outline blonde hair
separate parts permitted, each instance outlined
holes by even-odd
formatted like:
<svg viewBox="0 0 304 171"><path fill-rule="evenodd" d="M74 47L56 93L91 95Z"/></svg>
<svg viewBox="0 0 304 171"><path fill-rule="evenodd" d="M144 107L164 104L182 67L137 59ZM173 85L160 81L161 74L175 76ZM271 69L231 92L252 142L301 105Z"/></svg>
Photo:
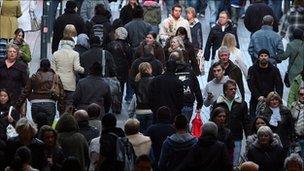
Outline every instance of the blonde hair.
<svg viewBox="0 0 304 171"><path fill-rule="evenodd" d="M146 62L142 62L139 66L138 69L139 73L137 74L135 78L135 82L137 82L142 78L142 74L148 73L148 69L151 69L152 71L152 67L150 63Z"/></svg>
<svg viewBox="0 0 304 171"><path fill-rule="evenodd" d="M171 43L174 39L175 40L178 42L179 46L182 50L185 50L185 46L183 40L181 36L176 36L172 37L172 39L170 40L170 44L169 51L171 52L177 49L172 49L171 47Z"/></svg>
<svg viewBox="0 0 304 171"><path fill-rule="evenodd" d="M274 91L272 92L271 92L267 95L266 102L267 106L271 105L270 104L270 101L273 100L278 100L281 106L282 102L282 99L278 93Z"/></svg>
<svg viewBox="0 0 304 171"><path fill-rule="evenodd" d="M186 13L192 13L194 18L198 17L197 16L195 9L193 7L189 7L187 8L186 9Z"/></svg>
<svg viewBox="0 0 304 171"><path fill-rule="evenodd" d="M72 24L67 24L64 29L63 34L63 38L71 38L77 36L77 32L75 26Z"/></svg>
<svg viewBox="0 0 304 171"><path fill-rule="evenodd" d="M236 44L236 39L234 35L230 33L227 33L223 38L221 46L225 46L230 50L228 51L233 52L235 50L236 46L237 42Z"/></svg>
<svg viewBox="0 0 304 171"><path fill-rule="evenodd" d="M32 133L32 137L33 136L37 133L37 128L35 124L36 123L34 123L26 118L24 117L20 119L19 119L16 124L15 128L17 133L20 134L25 133L23 132L28 132Z"/></svg>

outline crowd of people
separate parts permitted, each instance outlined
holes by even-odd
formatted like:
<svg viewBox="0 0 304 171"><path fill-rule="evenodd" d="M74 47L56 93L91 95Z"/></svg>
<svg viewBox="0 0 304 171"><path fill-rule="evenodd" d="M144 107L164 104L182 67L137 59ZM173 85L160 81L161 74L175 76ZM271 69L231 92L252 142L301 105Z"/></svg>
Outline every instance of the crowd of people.
<svg viewBox="0 0 304 171"><path fill-rule="evenodd" d="M304 169L304 0L284 1L284 13L282 9L283 0L253 0L245 12L246 0L188 0L165 0L168 17L162 20L161 2L151 0L129 0L120 10L120 15L118 19L113 18L108 0L67 1L64 12L54 22L52 41L52 56L42 59L38 70L29 77L29 64L32 58L29 44L24 39L26 33L22 27L17 27L17 20L22 14L19 0L2 0L0 4L0 163L0 170L13 171L33 171L38 170L65 171L70 170L81 171L92 170L135 171L203 170L210 171L258 171L300 171ZM248 50L253 66L246 65L237 32L239 18L243 18L246 29L251 32ZM204 121L198 135L191 131L195 123L191 124L194 115L200 115L203 106L210 108L209 121ZM200 18L205 15L205 7L208 7L210 32L204 47L202 24ZM123 108L127 108L128 118L123 129L117 126L117 116L122 114ZM288 58L289 62L285 76L281 75L277 65ZM290 87L286 106L283 100L283 85ZM207 70L207 82L200 83L198 79ZM250 101L246 102L245 98L248 94L245 89L247 83L249 88ZM285 50L282 40L285 36L289 41ZM210 61L210 68L205 68L204 61ZM30 113L26 111L28 101L30 105ZM31 119L25 115L31 113ZM59 120L55 117L58 112Z"/></svg>

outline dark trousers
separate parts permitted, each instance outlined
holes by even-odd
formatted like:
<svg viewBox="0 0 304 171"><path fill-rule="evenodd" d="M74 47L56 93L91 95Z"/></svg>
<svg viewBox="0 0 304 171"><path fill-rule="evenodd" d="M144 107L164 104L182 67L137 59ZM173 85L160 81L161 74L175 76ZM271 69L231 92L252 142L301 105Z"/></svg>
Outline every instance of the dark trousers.
<svg viewBox="0 0 304 171"><path fill-rule="evenodd" d="M56 114L56 104L51 102L40 102L36 103L32 103L31 108L32 117L34 122L40 127L44 125L49 125L51 126L53 122L54 118Z"/></svg>

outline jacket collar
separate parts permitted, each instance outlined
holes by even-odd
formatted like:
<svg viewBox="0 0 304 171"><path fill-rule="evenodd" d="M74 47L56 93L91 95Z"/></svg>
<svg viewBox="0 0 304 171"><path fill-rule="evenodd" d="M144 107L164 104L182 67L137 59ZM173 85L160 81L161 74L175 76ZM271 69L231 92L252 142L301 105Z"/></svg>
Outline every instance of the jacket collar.
<svg viewBox="0 0 304 171"><path fill-rule="evenodd" d="M218 98L216 102L217 103L223 103L224 102L225 103L229 101L222 93ZM237 103L242 103L242 99L236 92L236 96L235 94L236 97L232 100Z"/></svg>

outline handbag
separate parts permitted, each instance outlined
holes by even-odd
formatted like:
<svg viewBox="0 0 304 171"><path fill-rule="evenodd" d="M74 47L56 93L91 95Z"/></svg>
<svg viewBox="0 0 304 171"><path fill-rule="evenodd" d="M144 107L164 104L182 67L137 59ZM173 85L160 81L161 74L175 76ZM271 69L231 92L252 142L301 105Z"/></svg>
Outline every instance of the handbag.
<svg viewBox="0 0 304 171"><path fill-rule="evenodd" d="M192 121L192 125L191 134L195 137L199 138L200 137L202 132L201 127L203 126L203 122L201 118L200 113L196 113L196 115L194 119Z"/></svg>
<svg viewBox="0 0 304 171"><path fill-rule="evenodd" d="M115 77L105 77L106 73L105 75L106 60L105 55L105 50L102 50L102 76L104 81L109 85L112 97L112 102L111 109L113 113L120 114L121 112L122 105L121 98L121 89L119 80Z"/></svg>
<svg viewBox="0 0 304 171"><path fill-rule="evenodd" d="M34 12L34 11L29 10L30 17L31 27L31 31L36 31L40 30L40 25Z"/></svg>
<svg viewBox="0 0 304 171"><path fill-rule="evenodd" d="M57 100L60 98L60 90L58 82L59 82L59 76L56 74L54 74L53 79L52 86L50 90L51 95L52 99Z"/></svg>

